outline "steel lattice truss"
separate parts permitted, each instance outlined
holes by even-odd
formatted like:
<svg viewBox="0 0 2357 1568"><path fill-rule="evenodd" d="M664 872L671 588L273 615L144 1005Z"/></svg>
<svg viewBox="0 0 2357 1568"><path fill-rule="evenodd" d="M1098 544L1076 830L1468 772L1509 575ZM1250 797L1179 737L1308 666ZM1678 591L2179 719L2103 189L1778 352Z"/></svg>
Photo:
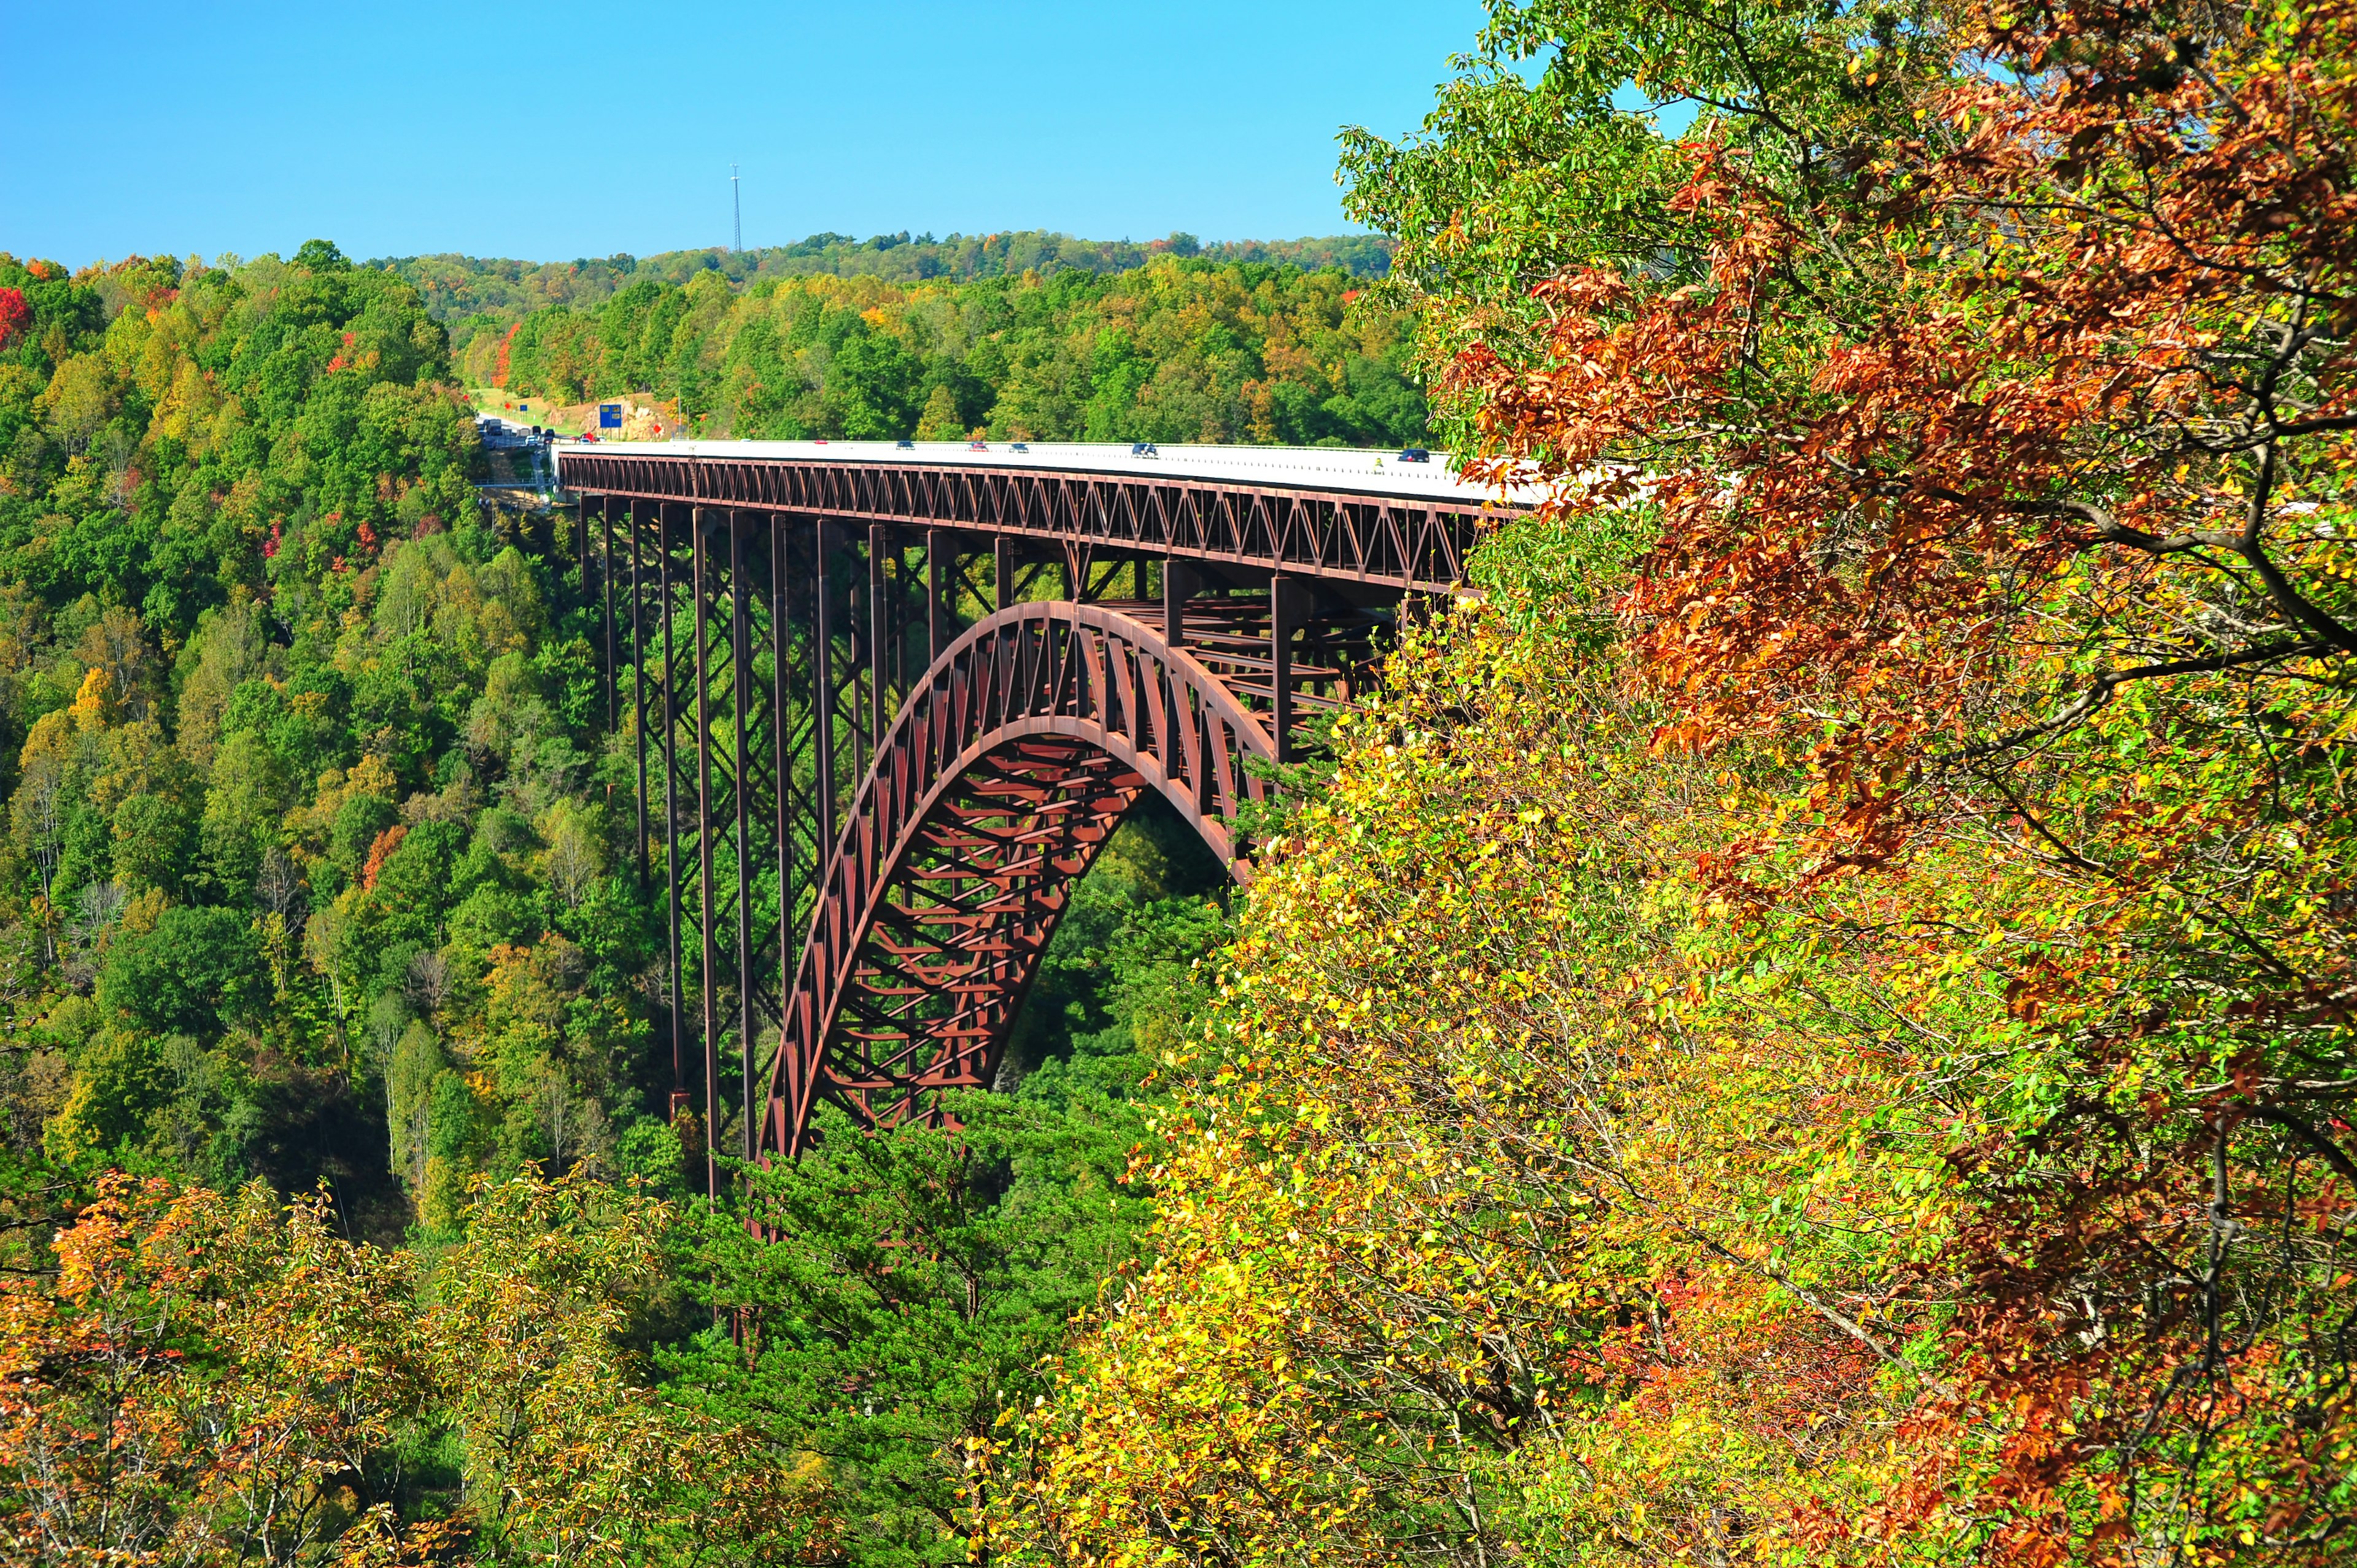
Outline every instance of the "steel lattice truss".
<svg viewBox="0 0 2357 1568"><path fill-rule="evenodd" d="M1463 502L1357 494L1340 489L1238 484L1196 478L827 462L565 452L563 482L575 490L705 506L753 509L909 528L944 528L987 535L1007 533L1076 553L1098 550L1139 552L1431 592L1447 592L1463 581L1463 565L1484 524L1484 508Z"/></svg>
<svg viewBox="0 0 2357 1568"><path fill-rule="evenodd" d="M1232 868L1245 869L1232 821L1326 712L1355 699L1386 629L1421 596L1454 585L1480 516L1438 503L1149 478L566 454L563 476L583 500L574 547L598 630L608 724L634 751L638 875L668 908L668 952L652 1002L673 1063L674 1112L700 1114L711 1144L758 1157L798 1153L821 1100L871 1125L941 1120L943 1091L993 1082L1011 1028L1073 886L1130 809L1148 789L1164 796Z"/></svg>
<svg viewBox="0 0 2357 1568"><path fill-rule="evenodd" d="M1274 758L1273 735L1203 664L1144 622L1107 607L1050 601L1017 606L988 618L949 648L896 720L835 851L788 1005L784 1040L772 1076L766 1147L798 1150L816 1097L834 1097L873 1123L931 1115L939 1090L987 1085L1070 888L1145 789L1160 790L1228 861L1235 850L1226 824L1242 800L1262 798L1267 785L1245 770L1244 757Z"/></svg>

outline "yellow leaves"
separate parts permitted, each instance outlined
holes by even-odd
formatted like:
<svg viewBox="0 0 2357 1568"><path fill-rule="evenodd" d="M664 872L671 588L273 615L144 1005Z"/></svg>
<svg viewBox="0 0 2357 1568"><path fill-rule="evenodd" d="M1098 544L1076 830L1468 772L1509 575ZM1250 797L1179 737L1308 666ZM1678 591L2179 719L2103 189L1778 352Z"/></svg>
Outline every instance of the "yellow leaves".
<svg viewBox="0 0 2357 1568"><path fill-rule="evenodd" d="M120 405L120 389L104 355L82 353L61 360L36 403L52 434L71 454L82 451Z"/></svg>
<svg viewBox="0 0 2357 1568"><path fill-rule="evenodd" d="M353 1519L338 1488L432 1403L457 1412L468 1432L469 1506L520 1550L576 1562L639 1563L665 1541L757 1544L795 1559L822 1544L828 1528L823 1475L809 1455L780 1459L755 1438L665 1407L634 1379L619 1338L637 1291L659 1264L660 1208L569 1184L524 1179L486 1191L467 1240L421 1295L413 1254L350 1244L320 1199L285 1208L261 1186L231 1198L116 1176L102 1183L101 1200L58 1237L59 1287L52 1294L21 1283L1 1294L0 1395L0 1484L18 1508L9 1521L69 1553L143 1540L188 1562L258 1554L314 1561L351 1524L339 1560L390 1563L400 1558L385 1520Z"/></svg>
<svg viewBox="0 0 2357 1568"><path fill-rule="evenodd" d="M274 1496L287 1506L285 1531L271 1547L293 1556L339 1515L317 1496L415 1411L421 1386L404 1347L408 1261L402 1255L350 1247L330 1230L323 1199L282 1214L274 1197L258 1187L233 1199L116 1176L102 1182L100 1200L57 1239L60 1288L45 1303L26 1289L12 1294L0 1336L0 1360L26 1369L0 1398L0 1466L39 1537L67 1550L145 1537L189 1557L238 1550L240 1524ZM109 1434L94 1446L77 1439L76 1429ZM56 1359L61 1340L77 1348L74 1359Z"/></svg>
<svg viewBox="0 0 2357 1568"><path fill-rule="evenodd" d="M1945 1200L1919 1157L1852 1153L1860 1119L1908 1098L1906 1057L1858 1049L1837 1024L1842 1010L1898 996L1880 955L1837 962L1795 940L1777 974L1747 980L1757 933L1726 921L1703 929L1683 857L1750 824L1716 817L1749 795L1650 757L1607 671L1567 708L1560 676L1482 610L1456 629L1458 660L1398 660L1395 707L1372 715L1325 800L1306 810L1302 848L1257 884L1214 1038L1221 1055L1168 1125L1152 1270L1137 1277L1069 1360L1063 1387L1023 1428L1037 1466L990 1528L1090 1561L1155 1561L1159 1519L1188 1518L1235 1560L1382 1561L1402 1520L1437 1519L1470 1495L1501 1530L1672 1540L1714 1509L1779 1520L1805 1494L1859 1507L1913 1455L1881 1444L1889 1412L1853 1363L1857 1348L1746 1260L1773 1259L1803 1281L1869 1290L1894 1267L1875 1208L1903 1183L1927 1245L1945 1224ZM1402 772L1401 734L1446 740L1448 767ZM1512 1365L1511 1414L1444 1394L1502 1377ZM1258 1487L1200 1482L1200 1466L1238 1456ZM1237 1159L1237 1116L1275 1158ZM1464 1439L1497 1421L1517 1434L1504 1448ZM1796 1466L1788 1433L1809 1434L1811 1479ZM1714 826L1685 811L1693 799L1714 806ZM1604 1404L1564 1394L1609 1388Z"/></svg>

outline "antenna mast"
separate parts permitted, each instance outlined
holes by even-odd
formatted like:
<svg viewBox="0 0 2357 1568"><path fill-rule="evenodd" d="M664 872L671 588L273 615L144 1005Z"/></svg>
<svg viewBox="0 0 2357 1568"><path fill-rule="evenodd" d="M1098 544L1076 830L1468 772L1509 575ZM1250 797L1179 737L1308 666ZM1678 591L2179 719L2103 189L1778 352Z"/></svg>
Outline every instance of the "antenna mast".
<svg viewBox="0 0 2357 1568"><path fill-rule="evenodd" d="M732 251L737 252L742 252L741 209L741 195L737 165L732 163L732 206L734 217Z"/></svg>

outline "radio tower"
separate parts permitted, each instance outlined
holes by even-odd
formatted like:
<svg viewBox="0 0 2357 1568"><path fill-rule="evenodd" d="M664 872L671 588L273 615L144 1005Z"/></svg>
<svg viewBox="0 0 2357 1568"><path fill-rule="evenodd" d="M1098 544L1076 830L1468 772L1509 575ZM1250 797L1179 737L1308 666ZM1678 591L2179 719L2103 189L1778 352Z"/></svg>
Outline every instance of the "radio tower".
<svg viewBox="0 0 2357 1568"><path fill-rule="evenodd" d="M734 217L732 252L742 252L741 210L741 196L737 165L732 164L732 206Z"/></svg>

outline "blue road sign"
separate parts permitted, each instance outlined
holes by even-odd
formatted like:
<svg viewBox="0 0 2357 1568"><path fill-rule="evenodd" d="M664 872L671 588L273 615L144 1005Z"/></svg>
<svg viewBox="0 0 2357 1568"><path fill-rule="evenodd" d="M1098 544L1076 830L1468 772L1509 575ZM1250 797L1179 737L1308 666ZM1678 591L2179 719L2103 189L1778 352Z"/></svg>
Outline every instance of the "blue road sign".
<svg viewBox="0 0 2357 1568"><path fill-rule="evenodd" d="M599 428L604 429L620 429L623 424L623 406L619 403L601 403L599 407Z"/></svg>

